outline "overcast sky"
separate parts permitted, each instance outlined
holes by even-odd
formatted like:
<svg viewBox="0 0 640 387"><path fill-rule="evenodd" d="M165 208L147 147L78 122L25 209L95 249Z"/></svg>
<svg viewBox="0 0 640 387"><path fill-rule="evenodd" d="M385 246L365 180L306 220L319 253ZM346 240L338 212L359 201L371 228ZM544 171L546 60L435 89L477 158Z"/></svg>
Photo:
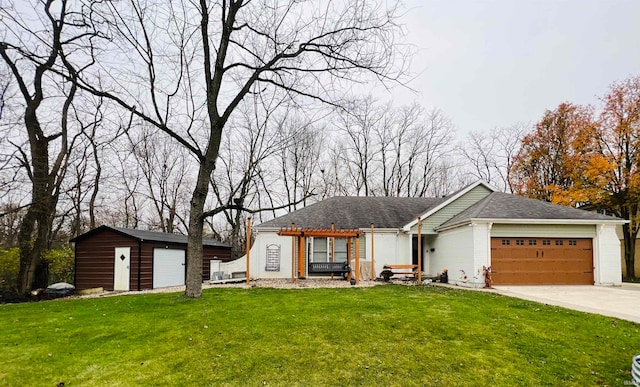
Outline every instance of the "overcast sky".
<svg viewBox="0 0 640 387"><path fill-rule="evenodd" d="M565 100L581 104L596 104L612 82L622 80L632 75L640 75L640 0L475 0L407 0L405 4L411 9L402 19L408 34L406 38L420 50L413 61L412 71L420 74L411 85L420 93L416 95L401 89L393 89L393 99L397 105L416 101L428 108L438 107L453 120L459 135L472 131L508 126L518 122L535 123L547 109L552 109Z"/></svg>

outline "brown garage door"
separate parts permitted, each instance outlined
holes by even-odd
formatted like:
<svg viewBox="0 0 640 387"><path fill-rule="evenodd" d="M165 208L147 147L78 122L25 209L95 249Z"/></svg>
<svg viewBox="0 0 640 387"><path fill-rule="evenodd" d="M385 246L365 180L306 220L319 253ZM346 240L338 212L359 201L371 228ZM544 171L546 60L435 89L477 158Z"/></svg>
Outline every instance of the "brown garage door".
<svg viewBox="0 0 640 387"><path fill-rule="evenodd" d="M491 238L491 246L492 278L494 284L517 284L521 285L538 284L593 284L593 252L591 239L545 238Z"/></svg>

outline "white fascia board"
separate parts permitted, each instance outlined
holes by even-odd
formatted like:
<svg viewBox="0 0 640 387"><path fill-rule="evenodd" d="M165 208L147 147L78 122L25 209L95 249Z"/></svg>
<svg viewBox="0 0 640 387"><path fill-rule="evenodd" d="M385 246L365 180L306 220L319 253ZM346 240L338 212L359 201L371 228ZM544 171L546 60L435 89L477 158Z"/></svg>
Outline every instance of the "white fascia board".
<svg viewBox="0 0 640 387"><path fill-rule="evenodd" d="M477 223L508 224L542 225L589 225L612 224L619 225L629 223L629 221L621 219L604 220L582 219L515 219L493 218L471 218L471 219L444 227L435 229L438 231L442 231L459 227L464 225Z"/></svg>
<svg viewBox="0 0 640 387"><path fill-rule="evenodd" d="M375 228L374 226L374 234L377 233L393 233L402 232L402 229L398 228ZM281 230L283 228L277 227L264 227L256 226L258 227L253 227L254 230L258 232L277 232ZM358 229L366 233L370 233L372 228L368 227L366 228L360 228Z"/></svg>
<svg viewBox="0 0 640 387"><path fill-rule="evenodd" d="M375 228L374 226L374 234L379 233L397 233L402 231L402 229L396 228ZM366 233L371 233L371 228L360 228L360 230Z"/></svg>
<svg viewBox="0 0 640 387"><path fill-rule="evenodd" d="M276 232L281 230L283 228L277 227L267 227L255 226L253 227L252 227L254 231L259 232Z"/></svg>
<svg viewBox="0 0 640 387"><path fill-rule="evenodd" d="M462 196L478 186L482 185L493 192L497 192L498 190L482 180L478 180L478 181L468 186L444 202L422 214L419 218L422 220L432 215L441 209L445 207ZM403 231L409 231L413 226L417 224L417 218L403 227Z"/></svg>

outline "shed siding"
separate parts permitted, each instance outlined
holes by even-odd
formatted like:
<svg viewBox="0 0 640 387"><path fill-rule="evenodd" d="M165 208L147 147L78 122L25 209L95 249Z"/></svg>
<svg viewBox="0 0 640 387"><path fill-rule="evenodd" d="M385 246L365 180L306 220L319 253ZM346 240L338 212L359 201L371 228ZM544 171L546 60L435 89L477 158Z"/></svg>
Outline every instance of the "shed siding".
<svg viewBox="0 0 640 387"><path fill-rule="evenodd" d="M158 248L163 248L186 250L187 245L180 243L171 243L151 241L142 241L139 250L139 243L136 238L127 236L111 230L105 230L75 242L75 258L76 262L75 285L77 289L84 289L101 287L107 290L113 290L114 280L114 252L116 247L127 247L131 248L130 271L130 290L144 290L153 288L153 249ZM231 251L230 247L208 246L203 246L203 281L208 280L210 275L210 260L216 258L226 262L231 259ZM140 268L140 288L138 288L138 268Z"/></svg>
<svg viewBox="0 0 640 387"><path fill-rule="evenodd" d="M75 285L77 289L85 289L98 287L102 287L106 290L113 290L114 280L114 261L115 247L131 247L130 272L130 289L135 290L137 285L138 245L137 240L109 230L105 231L77 242L75 246L76 261L75 265Z"/></svg>
<svg viewBox="0 0 640 387"><path fill-rule="evenodd" d="M484 198L493 192L483 185L479 185L474 188L449 204L435 213L423 220L422 225L422 232L434 232L434 229L453 217ZM411 230L412 233L417 233L417 225L414 225Z"/></svg>

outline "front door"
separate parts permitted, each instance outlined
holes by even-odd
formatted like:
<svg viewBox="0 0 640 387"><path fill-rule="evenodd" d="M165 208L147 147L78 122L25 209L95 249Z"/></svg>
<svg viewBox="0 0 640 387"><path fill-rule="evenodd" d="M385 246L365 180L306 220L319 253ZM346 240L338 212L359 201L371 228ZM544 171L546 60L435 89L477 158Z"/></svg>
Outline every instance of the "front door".
<svg viewBox="0 0 640 387"><path fill-rule="evenodd" d="M114 276L114 291L130 291L130 247L115 247Z"/></svg>
<svg viewBox="0 0 640 387"><path fill-rule="evenodd" d="M417 265L418 265L418 239L417 235L413 235L412 242L412 264ZM424 272L425 268L425 264L424 266L425 258L425 251L426 239L425 235L421 235L422 260L421 267Z"/></svg>

